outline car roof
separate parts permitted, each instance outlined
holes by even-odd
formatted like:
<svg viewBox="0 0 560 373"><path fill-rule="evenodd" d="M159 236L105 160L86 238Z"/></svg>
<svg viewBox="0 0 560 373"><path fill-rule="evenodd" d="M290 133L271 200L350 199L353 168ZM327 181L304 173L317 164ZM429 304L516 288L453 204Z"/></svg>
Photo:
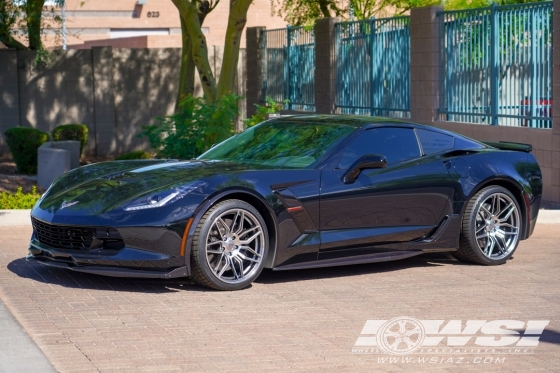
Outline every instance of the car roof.
<svg viewBox="0 0 560 373"><path fill-rule="evenodd" d="M464 138L471 139L459 134L436 127L428 125L411 122L407 120L382 117L344 114L299 114L297 115L289 115L269 120L276 122L296 122L315 123L325 125L342 125L351 126L357 128L374 128L380 126L399 126L411 128L420 128L449 135L456 137L458 136Z"/></svg>
<svg viewBox="0 0 560 373"><path fill-rule="evenodd" d="M374 124L393 124L410 125L411 123L390 118L341 114L339 115L335 114L331 115L318 114L316 115L300 115L288 116L272 119L270 121L279 122L296 122L315 123L325 125L345 125L359 128Z"/></svg>

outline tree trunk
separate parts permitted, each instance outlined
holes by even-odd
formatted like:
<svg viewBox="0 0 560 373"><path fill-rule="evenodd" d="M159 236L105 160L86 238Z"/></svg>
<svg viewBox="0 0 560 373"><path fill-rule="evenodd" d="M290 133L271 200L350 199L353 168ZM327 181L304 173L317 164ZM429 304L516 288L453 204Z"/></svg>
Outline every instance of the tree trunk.
<svg viewBox="0 0 560 373"><path fill-rule="evenodd" d="M34 50L39 50L43 49L41 38L41 26L42 14L45 0L27 0L25 7L26 15L27 27L29 43L29 49Z"/></svg>
<svg viewBox="0 0 560 373"><path fill-rule="evenodd" d="M208 59L208 50L205 37L202 31L196 7L187 0L172 0L175 5L178 9L187 29L191 41L192 49L192 59L194 64L198 70L204 94L208 103L213 103L216 99L216 82L211 69Z"/></svg>
<svg viewBox="0 0 560 373"><path fill-rule="evenodd" d="M328 1L323 0L319 0L319 5L320 9L323 14L323 17L327 18L331 17L330 10L329 12L328 5Z"/></svg>
<svg viewBox="0 0 560 373"><path fill-rule="evenodd" d="M182 49L180 73L178 93L175 108L176 113L180 111L180 101L185 97L189 95L194 95L194 91L195 87L194 82L196 67L192 58L192 42L188 33L187 26L182 17L180 16L182 36ZM198 14L199 21L202 27L205 18L211 10L209 6L205 6Z"/></svg>
<svg viewBox="0 0 560 373"><path fill-rule="evenodd" d="M217 98L221 97L225 94L232 92L235 86L235 82L237 71L240 47L241 36L246 23L248 9L253 0L230 0L230 9L225 39L225 43L222 61L222 66L217 91Z"/></svg>
<svg viewBox="0 0 560 373"><path fill-rule="evenodd" d="M182 48L180 72L179 85L175 110L176 113L180 111L179 105L181 100L189 94L194 95L194 83L195 69L196 67L192 58L192 45L190 37L187 31L187 27L182 17L181 17L182 41Z"/></svg>

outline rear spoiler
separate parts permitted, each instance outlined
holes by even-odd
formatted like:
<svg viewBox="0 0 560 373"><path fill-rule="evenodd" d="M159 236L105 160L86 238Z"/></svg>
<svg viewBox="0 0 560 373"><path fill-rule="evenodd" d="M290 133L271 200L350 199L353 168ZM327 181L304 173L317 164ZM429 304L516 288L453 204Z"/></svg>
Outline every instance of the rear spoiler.
<svg viewBox="0 0 560 373"><path fill-rule="evenodd" d="M524 152L528 152L528 153L532 151L532 146L533 145L529 144L510 142L501 141L499 142L481 142L484 144L503 150L520 151Z"/></svg>

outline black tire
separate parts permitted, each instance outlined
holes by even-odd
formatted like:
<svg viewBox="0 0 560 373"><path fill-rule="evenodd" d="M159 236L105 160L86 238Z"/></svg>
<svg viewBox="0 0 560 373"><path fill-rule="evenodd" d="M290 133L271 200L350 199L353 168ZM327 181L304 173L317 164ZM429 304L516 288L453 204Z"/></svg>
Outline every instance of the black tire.
<svg viewBox="0 0 560 373"><path fill-rule="evenodd" d="M511 258L517 247L522 233L522 217L518 202L510 191L500 186L490 186L477 192L468 202L463 218L460 236L460 248L451 254L460 261L484 265L501 265ZM505 221L501 223L501 218L508 217Z"/></svg>
<svg viewBox="0 0 560 373"><path fill-rule="evenodd" d="M259 275L263 269L268 251L269 240L266 224L260 213L251 205L243 201L233 199L220 202L213 206L204 214L195 231L193 238L191 262L192 276L193 281L199 285L213 289L227 291L238 290L248 287ZM252 241L246 244L241 243L255 236ZM258 235L259 230L263 235Z"/></svg>

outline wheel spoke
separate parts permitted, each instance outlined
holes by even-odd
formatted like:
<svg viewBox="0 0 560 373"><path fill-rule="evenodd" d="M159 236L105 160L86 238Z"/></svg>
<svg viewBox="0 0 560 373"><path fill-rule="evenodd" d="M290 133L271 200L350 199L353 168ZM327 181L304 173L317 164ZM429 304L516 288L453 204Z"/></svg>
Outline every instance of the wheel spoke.
<svg viewBox="0 0 560 373"><path fill-rule="evenodd" d="M494 237L495 245L500 252L501 256L505 254L505 242L502 238L497 235ZM499 242L502 241L503 245Z"/></svg>
<svg viewBox="0 0 560 373"><path fill-rule="evenodd" d="M414 344L409 338L405 338L401 341L404 342L406 344L408 349L412 348L414 345Z"/></svg>
<svg viewBox="0 0 560 373"><path fill-rule="evenodd" d="M511 224L507 223L502 223L504 224L500 224L500 227L507 227L512 229L519 230L519 228Z"/></svg>
<svg viewBox="0 0 560 373"><path fill-rule="evenodd" d="M486 227L484 224L483 226L477 229L476 232L477 234L482 230L486 228Z"/></svg>
<svg viewBox="0 0 560 373"><path fill-rule="evenodd" d="M483 234L476 236L477 239L481 239L487 237L488 237L488 236L487 232L483 232Z"/></svg>
<svg viewBox="0 0 560 373"><path fill-rule="evenodd" d="M243 232L239 233L239 236L240 238L245 236L250 233L258 229L260 229L259 225L254 227L250 228Z"/></svg>
<svg viewBox="0 0 560 373"><path fill-rule="evenodd" d="M481 204L480 209L482 210L489 216L487 217L491 217L492 215L492 213L482 205Z"/></svg>
<svg viewBox="0 0 560 373"><path fill-rule="evenodd" d="M251 262L257 263L260 261L252 258L250 258L240 253L237 254L237 255L244 260L247 260Z"/></svg>
<svg viewBox="0 0 560 373"><path fill-rule="evenodd" d="M225 260L224 266L223 267L218 275L218 277L222 277L222 276L228 268L233 267L229 258L230 257L224 256Z"/></svg>
<svg viewBox="0 0 560 373"><path fill-rule="evenodd" d="M226 235L230 233L230 229L226 223L224 222L222 218L218 218L215 222L222 226L225 231L225 233ZM220 234L222 235L222 240L224 240L221 232L220 230Z"/></svg>
<svg viewBox="0 0 560 373"><path fill-rule="evenodd" d="M488 239L487 244L485 248L485 254L489 257L491 256L495 243L494 239L492 236L488 236Z"/></svg>
<svg viewBox="0 0 560 373"><path fill-rule="evenodd" d="M500 199L501 199L499 195L494 195L493 200L493 215L495 216L499 216L501 210L500 207Z"/></svg>
<svg viewBox="0 0 560 373"><path fill-rule="evenodd" d="M240 235L243 229L243 227L245 219L245 214L242 210L238 225L238 229L235 231L234 232L232 227L232 230L235 234Z"/></svg>
<svg viewBox="0 0 560 373"><path fill-rule="evenodd" d="M239 265L239 274L238 278L241 279L244 277L244 271L243 260L239 257L234 257Z"/></svg>
<svg viewBox="0 0 560 373"><path fill-rule="evenodd" d="M214 272L217 273L219 268L222 261L223 258L224 260L224 254L222 253L220 257L217 261L216 266L214 268ZM225 267L225 262L224 265ZM227 263L227 260L226 261Z"/></svg>
<svg viewBox="0 0 560 373"><path fill-rule="evenodd" d="M243 245L247 245L251 243L253 241L259 236L263 233L262 232L260 229L260 227L255 227L258 228L258 232L254 234L254 235L249 238L245 240L240 240L240 243Z"/></svg>
<svg viewBox="0 0 560 373"><path fill-rule="evenodd" d="M511 203L504 209L506 212L506 216L500 219L500 222L504 222L509 219L509 218L511 215L515 210L515 205L512 203Z"/></svg>
<svg viewBox="0 0 560 373"><path fill-rule="evenodd" d="M246 246L240 246L239 245L238 250L245 250L258 257L260 257L262 256L251 248L252 247Z"/></svg>
<svg viewBox="0 0 560 373"><path fill-rule="evenodd" d="M511 235L513 235L517 236L518 234L518 232L507 232L502 230L498 230L497 233L498 233L502 236Z"/></svg>
<svg viewBox="0 0 560 373"><path fill-rule="evenodd" d="M215 241L207 243L207 246L218 244L222 244L222 241Z"/></svg>
<svg viewBox="0 0 560 373"><path fill-rule="evenodd" d="M229 258L230 265L233 272L234 277L235 279L239 279L240 278L236 269L235 266L234 260L231 258Z"/></svg>

